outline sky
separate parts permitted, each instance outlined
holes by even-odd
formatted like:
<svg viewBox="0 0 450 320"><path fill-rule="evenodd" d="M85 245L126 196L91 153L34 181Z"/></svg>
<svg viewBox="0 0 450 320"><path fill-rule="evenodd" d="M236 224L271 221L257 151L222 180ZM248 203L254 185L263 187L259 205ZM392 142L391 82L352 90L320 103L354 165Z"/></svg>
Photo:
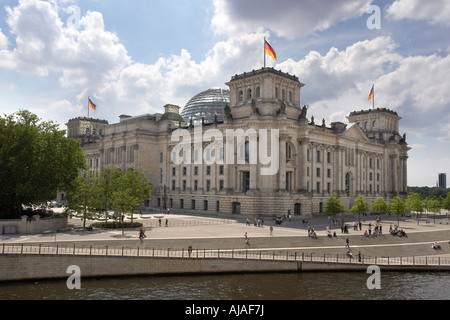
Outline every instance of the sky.
<svg viewBox="0 0 450 320"><path fill-rule="evenodd" d="M68 119L88 115L88 96L97 106L97 111L91 110L89 116L117 123L121 114L135 115L162 112L165 104L176 104L182 108L195 94L213 87L224 87L233 75L261 68L264 62L264 37L277 52L277 62L266 56L267 66L295 75L307 85L301 89L301 106L309 105L308 116L326 120L327 125L334 121L348 123L346 116L352 111L371 108L368 98L371 87L375 86L375 107L388 108L401 115L400 134L406 133L409 146L408 186L435 186L439 172L450 174L450 10L450 0L399 0L383 1L357 0L134 0L10 0L0 0L0 114L7 115L26 109L38 115L42 120L58 122L63 130Z"/></svg>

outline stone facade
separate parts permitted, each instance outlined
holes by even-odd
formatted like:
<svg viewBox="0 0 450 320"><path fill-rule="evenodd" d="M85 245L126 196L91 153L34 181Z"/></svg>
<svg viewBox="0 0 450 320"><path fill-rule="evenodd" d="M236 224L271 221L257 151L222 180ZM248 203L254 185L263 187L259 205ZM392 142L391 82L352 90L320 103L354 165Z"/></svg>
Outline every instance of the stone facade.
<svg viewBox="0 0 450 320"><path fill-rule="evenodd" d="M167 105L164 115L121 116L120 123L105 125L102 138L92 143L82 145L92 171L101 171L105 165L112 165L124 170L139 168L147 172L153 188L152 198L147 206L172 209L176 211L204 211L228 214L263 215L277 215L290 214L303 217L324 211L326 202L334 192L340 198L345 207L350 208L355 198L364 195L369 201L380 196L389 199L395 196L407 196L407 151L406 135L399 135L399 117L396 112L384 108L356 111L347 116L350 126L341 122L334 122L327 126L325 120L316 123L313 117L307 118L308 108L300 106L300 92L304 84L295 76L269 68L262 69L234 76L227 84L230 89L230 105L225 108L225 120L204 124L200 127L183 123L177 106ZM270 164L262 161L261 146L267 145L266 155L274 158L271 149L276 150L263 133L278 132L277 171L272 174L262 174ZM224 137L223 144L213 144L214 139L205 136L208 131ZM227 136L229 131L243 133L242 139ZM176 132L182 132L185 138L173 139ZM229 140L233 140L233 148L227 149ZM182 153L176 148L183 144ZM176 158L183 158L180 164Z"/></svg>

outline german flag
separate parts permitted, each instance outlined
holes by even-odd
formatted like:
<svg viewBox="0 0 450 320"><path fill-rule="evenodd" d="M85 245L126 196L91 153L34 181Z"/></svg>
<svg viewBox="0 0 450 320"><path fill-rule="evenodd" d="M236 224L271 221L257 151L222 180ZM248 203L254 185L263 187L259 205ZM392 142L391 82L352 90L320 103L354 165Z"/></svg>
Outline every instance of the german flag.
<svg viewBox="0 0 450 320"><path fill-rule="evenodd" d="M269 55L276 61L277 61L277 59L276 54L274 50L266 40L265 41L265 53Z"/></svg>
<svg viewBox="0 0 450 320"><path fill-rule="evenodd" d="M374 85L373 85L369 95L368 98L368 100L372 99L372 98L374 94Z"/></svg>
<svg viewBox="0 0 450 320"><path fill-rule="evenodd" d="M89 97L88 102L89 107L93 109L94 110L96 110L96 106L90 99Z"/></svg>

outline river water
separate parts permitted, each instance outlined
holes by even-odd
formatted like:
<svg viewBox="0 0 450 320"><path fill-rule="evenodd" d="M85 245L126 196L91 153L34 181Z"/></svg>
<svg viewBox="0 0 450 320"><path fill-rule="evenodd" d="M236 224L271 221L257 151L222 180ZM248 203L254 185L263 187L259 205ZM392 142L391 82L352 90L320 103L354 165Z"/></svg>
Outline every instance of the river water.
<svg viewBox="0 0 450 320"><path fill-rule="evenodd" d="M12 283L6 283L0 284L0 300L110 300L309 300L313 299L330 300L450 300L450 272L381 272L379 279L380 288L369 289L367 283L371 274L362 272L340 273L333 272L329 273L324 273L286 273L174 276L156 276L89 279L81 279L81 289L75 289L69 290L66 284L66 280Z"/></svg>

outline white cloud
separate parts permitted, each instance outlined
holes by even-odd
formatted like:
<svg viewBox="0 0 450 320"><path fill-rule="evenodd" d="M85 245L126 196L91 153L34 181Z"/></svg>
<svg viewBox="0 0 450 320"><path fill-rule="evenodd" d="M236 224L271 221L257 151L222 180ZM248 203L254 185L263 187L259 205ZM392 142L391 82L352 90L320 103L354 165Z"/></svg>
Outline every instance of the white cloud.
<svg viewBox="0 0 450 320"><path fill-rule="evenodd" d="M8 48L8 46L9 42L7 38L2 32L1 27L0 30L0 50L3 50Z"/></svg>
<svg viewBox="0 0 450 320"><path fill-rule="evenodd" d="M332 48L324 56L315 51L309 52L304 59L297 61L291 59L276 65L282 70L296 75L307 85L302 89L303 103L308 103L320 117L328 116L332 109L336 116L341 115L342 119L329 119L343 121L343 114L347 115L351 110L368 108L370 103L367 99L372 83L379 77L399 63L402 57L395 52L397 46L390 37L379 37L372 40L361 41L354 44L341 51L336 48ZM336 113L337 109L341 112Z"/></svg>
<svg viewBox="0 0 450 320"><path fill-rule="evenodd" d="M150 112L161 112L163 104L170 103L178 104L181 108L194 95L211 87L226 87L225 82L229 81L232 75L247 70L262 67L262 57L260 62L253 60L254 56L261 56L261 34L249 34L233 37L219 42L208 52L203 60L199 62L194 61L189 51L182 49L179 55L172 55L168 57L161 57L153 64L132 63L121 70L117 78L109 82L105 82L103 87L98 90L98 97L109 100L108 105L118 109L123 106L123 102L127 102L128 107L137 113Z"/></svg>
<svg viewBox="0 0 450 320"><path fill-rule="evenodd" d="M426 145L422 144L421 144L415 143L417 144L413 144L409 146L413 149L411 150L414 151L422 149L427 147Z"/></svg>
<svg viewBox="0 0 450 320"><path fill-rule="evenodd" d="M79 29L69 28L61 21L55 4L34 0L22 0L15 8L7 8L7 22L11 29L10 34L15 36L16 48L8 50L8 40L0 31L0 68L7 68L44 76L56 74L62 88L67 91L66 97L56 98L71 100L71 94L76 102L66 101L53 110L63 109L75 113L85 112L87 95L94 99L99 107L95 115L115 122L121 113L138 114L149 112L161 112L163 104L172 103L182 106L195 94L211 87L224 87L234 74L262 67L261 39L270 33L261 29L257 32L238 32L215 44L201 61L195 61L188 50L182 49L179 54L162 57L150 65L133 61L117 35L105 29L102 13L89 11L79 21ZM376 105L397 110L402 118L401 127L418 138L433 134L448 142L448 135L438 129L445 119L445 110L448 106L446 94L450 89L450 81L445 72L450 69L450 56L433 55L404 57L397 53L398 44L389 36L381 36L369 40L359 41L341 50L332 47L324 56L316 51L310 51L303 59L296 61L289 59L274 66L278 69L296 75L307 85L302 90L302 104L311 104L309 116L314 115L318 120L324 118L328 121L346 121L345 117L349 112L370 107L370 102L366 99L371 87L375 82ZM337 12L346 11L349 17L356 7L366 8L367 1L353 1L344 6L343 2L329 3L329 11L320 13L317 19L331 22L345 20L345 15L337 19ZM233 10L242 9L237 15L236 26L239 27L239 18L247 15L246 11L254 2L223 2L216 0L216 15L214 19L232 17ZM299 6L287 1L281 3L279 9L270 7L269 2L263 2L262 8L273 9L273 22L279 12L290 12L282 7L291 4L294 12ZM289 34L289 13L284 25L272 24L279 34ZM266 20L264 16L251 15L250 23ZM318 10L304 3L303 8L310 15ZM435 121L438 125L429 130L429 121ZM290 19L293 28L299 26ZM317 23L311 28L316 29L321 25ZM274 65L273 61L269 59L267 64Z"/></svg>
<svg viewBox="0 0 450 320"><path fill-rule="evenodd" d="M46 2L35 0L21 0L16 8L6 7L7 15L7 22L11 30L11 34L15 35L16 48L8 53L10 57L16 63L10 66L20 71L47 77L51 71L61 75L60 82L64 88L75 90L82 90L89 86L94 87L114 77L122 68L130 63L131 59L115 34L104 30L103 16L97 12L89 12L79 20L79 29L65 27L57 12L57 8Z"/></svg>
<svg viewBox="0 0 450 320"><path fill-rule="evenodd" d="M278 1L268 0L214 0L215 10L215 15L212 20L212 24L216 32L222 34L233 35L238 33L261 32L267 27L280 36L292 38L299 36L308 34L315 31L322 31L342 21L359 16L364 13L372 1L370 0L349 0L315 1L283 0Z"/></svg>
<svg viewBox="0 0 450 320"><path fill-rule="evenodd" d="M397 0L386 9L387 14L386 17L396 20L404 19L419 20L425 20L431 24L441 24L446 26L450 26L450 22L449 18L450 14L450 2L447 0L435 0L431 1L415 0Z"/></svg>
<svg viewBox="0 0 450 320"><path fill-rule="evenodd" d="M450 55L444 57L437 55L404 57L396 52L397 46L391 37L378 37L371 40L360 41L342 50L331 48L324 56L314 50L298 61L289 60L275 65L282 70L297 75L306 85L302 90L302 104L310 104L309 116L314 115L317 120L324 118L328 121L346 121L345 117L351 111L370 108L372 103L367 99L371 86L375 83L375 107L386 107L397 112L403 119L400 123L400 130L418 138L433 137L445 141L449 141L448 112L449 105L447 95L450 90L450 80L446 72L450 69Z"/></svg>

